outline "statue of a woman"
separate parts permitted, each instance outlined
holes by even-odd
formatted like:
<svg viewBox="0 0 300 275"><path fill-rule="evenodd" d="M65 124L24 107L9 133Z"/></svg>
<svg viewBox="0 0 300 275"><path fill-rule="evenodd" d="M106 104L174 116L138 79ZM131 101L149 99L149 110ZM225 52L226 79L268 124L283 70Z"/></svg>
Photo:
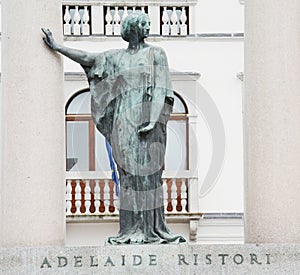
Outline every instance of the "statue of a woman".
<svg viewBox="0 0 300 275"><path fill-rule="evenodd" d="M43 29L45 43L52 49L81 64L86 73L89 83L92 101L92 116L97 128L105 137L112 147L113 155L117 165L120 179L120 230L117 236L108 238L107 243L112 244L178 243L186 242L184 238L174 234L167 228L164 214L163 193L161 177L164 160L166 141L166 125L173 106L173 92L169 76L169 72L166 55L162 49L145 43L144 39L149 36L150 23L149 18L145 13L137 12L131 14L123 21L121 34L123 39L129 43L127 49L112 50L101 53L90 53L65 47L57 44L49 30Z"/></svg>

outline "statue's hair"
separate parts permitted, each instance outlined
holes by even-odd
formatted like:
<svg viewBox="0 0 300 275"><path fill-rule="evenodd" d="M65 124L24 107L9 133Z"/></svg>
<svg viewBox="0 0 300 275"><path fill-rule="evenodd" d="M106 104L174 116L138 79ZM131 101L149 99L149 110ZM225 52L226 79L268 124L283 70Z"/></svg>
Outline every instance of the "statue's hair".
<svg viewBox="0 0 300 275"><path fill-rule="evenodd" d="M145 13L140 11L137 11L130 14L126 17L122 23L121 34L122 38L126 41L129 42L130 37L134 32L134 34L138 34L139 30L138 28L138 24L141 20L143 17L147 17L149 16Z"/></svg>

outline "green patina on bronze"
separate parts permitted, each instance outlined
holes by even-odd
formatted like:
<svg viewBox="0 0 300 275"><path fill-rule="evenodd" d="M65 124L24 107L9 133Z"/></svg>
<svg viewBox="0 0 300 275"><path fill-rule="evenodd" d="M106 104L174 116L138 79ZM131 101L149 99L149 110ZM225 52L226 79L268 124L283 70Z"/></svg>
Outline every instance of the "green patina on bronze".
<svg viewBox="0 0 300 275"><path fill-rule="evenodd" d="M128 16L122 23L122 38L129 43L127 49L112 50L101 53L90 53L65 47L57 44L54 40L49 30L42 29L45 34L44 41L51 49L55 50L81 64L88 78L92 99L92 115L97 128L111 144L114 158L117 164L121 187L120 192L120 231L116 237L108 237L107 244L134 244L157 243L181 243L186 241L183 237L175 235L167 228L164 213L162 181L161 179L166 145L166 126L169 116L172 111L173 100L173 92L169 76L169 70L166 56L163 49L146 44L144 40L149 34L150 22L147 14L136 12Z"/></svg>

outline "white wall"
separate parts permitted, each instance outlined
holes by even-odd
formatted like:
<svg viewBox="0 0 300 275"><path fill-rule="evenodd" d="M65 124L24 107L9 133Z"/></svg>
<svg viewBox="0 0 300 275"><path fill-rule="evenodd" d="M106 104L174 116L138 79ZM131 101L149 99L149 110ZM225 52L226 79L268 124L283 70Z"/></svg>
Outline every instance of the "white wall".
<svg viewBox="0 0 300 275"><path fill-rule="evenodd" d="M244 5L240 5L239 0L198 0L198 3L195 7L195 33L243 33L244 27Z"/></svg>
<svg viewBox="0 0 300 275"><path fill-rule="evenodd" d="M200 199L200 210L204 212L243 212L243 150L242 127L242 82L235 76L238 72L243 71L243 40L211 39L202 39L200 40L188 42L184 41L171 41L161 42L162 46L167 52L169 63L171 68L179 71L198 71L201 75L199 83L211 97L216 105L221 115L224 124L226 140L226 156L222 172L213 190L204 197ZM198 165L200 182L205 177L210 160L211 154L211 138L205 122L199 117L200 126L198 130L199 154L199 163ZM184 49L183 54L179 53Z"/></svg>

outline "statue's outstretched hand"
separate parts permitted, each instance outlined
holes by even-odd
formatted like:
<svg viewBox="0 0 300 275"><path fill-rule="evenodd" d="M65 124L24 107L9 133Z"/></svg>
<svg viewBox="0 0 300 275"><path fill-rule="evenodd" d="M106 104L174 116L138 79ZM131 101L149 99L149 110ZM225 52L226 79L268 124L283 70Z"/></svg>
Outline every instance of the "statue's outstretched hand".
<svg viewBox="0 0 300 275"><path fill-rule="evenodd" d="M45 37L43 37L43 39L46 45L50 48L54 50L58 49L57 48L57 43L56 43L50 30L48 29L43 28L41 29L45 35Z"/></svg>

